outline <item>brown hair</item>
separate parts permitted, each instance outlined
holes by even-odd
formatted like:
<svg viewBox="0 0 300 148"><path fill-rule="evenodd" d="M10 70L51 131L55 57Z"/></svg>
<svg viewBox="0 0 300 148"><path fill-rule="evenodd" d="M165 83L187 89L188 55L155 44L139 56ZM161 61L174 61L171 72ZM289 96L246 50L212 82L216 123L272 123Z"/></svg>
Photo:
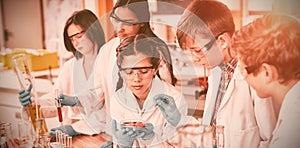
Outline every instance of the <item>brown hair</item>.
<svg viewBox="0 0 300 148"><path fill-rule="evenodd" d="M160 48L161 56L165 63L167 63L167 67L171 77L172 81L172 85L175 85L176 81L177 81L173 73L173 69L170 51L169 51L168 47L164 41L160 39L157 35L154 34L151 28L149 23L150 19L150 14L148 1L146 0L117 0L116 4L115 4L111 13L113 13L116 8L121 7L127 7L135 14L138 19L138 21L144 25L139 29L138 34L144 34L149 37L154 38L156 38L157 42L163 46L165 46L164 48Z"/></svg>
<svg viewBox="0 0 300 148"><path fill-rule="evenodd" d="M95 14L89 10L85 9L80 11L75 11L68 19L66 22L64 29L63 35L64 39L64 43L66 50L72 52L73 54L77 59L82 57L82 54L75 49L70 39L67 31L70 25L72 24L79 25L85 32L87 36L93 43L98 45L99 51L98 49L98 53L103 44L105 44L105 38L103 30L99 21Z"/></svg>
<svg viewBox="0 0 300 148"><path fill-rule="evenodd" d="M264 63L270 64L276 67L279 76L279 80L281 83L285 83L291 80L295 79L299 80L300 78L300 37L300 26L299 22L295 19L289 16L283 14L273 13L269 13L262 17L257 19L251 23L243 27L233 35L233 48L235 48L240 56L241 61L243 61L246 65L251 66L258 66ZM255 71L254 74L258 74Z"/></svg>
<svg viewBox="0 0 300 148"><path fill-rule="evenodd" d="M180 46L184 45L187 38L195 39L196 35L201 34L207 36L212 36L216 38L223 33L228 33L231 37L236 29L234 24L233 17L229 8L224 4L217 1L195 0L190 3L187 8L184 12L178 23L176 35Z"/></svg>
<svg viewBox="0 0 300 148"><path fill-rule="evenodd" d="M129 56L133 55L140 54L140 53L150 58L151 63L153 67L153 68L157 70L160 63L161 56L160 51L165 48L156 38L152 38L147 36L143 34L138 34L134 36L130 36L124 39L117 48L117 56L118 56L117 60L117 64L120 70L120 68L125 56ZM123 79L122 79L119 74L119 79L118 81L116 90L117 90L122 87L123 83Z"/></svg>

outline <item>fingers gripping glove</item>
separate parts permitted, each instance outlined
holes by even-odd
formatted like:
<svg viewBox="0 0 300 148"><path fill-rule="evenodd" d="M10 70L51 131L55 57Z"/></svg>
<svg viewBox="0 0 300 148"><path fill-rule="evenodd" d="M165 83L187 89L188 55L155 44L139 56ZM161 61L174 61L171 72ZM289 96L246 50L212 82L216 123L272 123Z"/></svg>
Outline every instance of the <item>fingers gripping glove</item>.
<svg viewBox="0 0 300 148"><path fill-rule="evenodd" d="M145 140L147 140L151 139L154 135L154 130L153 132L154 127L151 123L147 123L146 122L145 127L141 128L136 128L135 130L138 134L139 132L138 137L140 137Z"/></svg>
<svg viewBox="0 0 300 148"><path fill-rule="evenodd" d="M21 105L25 107L26 106L32 102L31 99L30 93L32 88L32 86L30 83L28 90L23 90L19 91L19 95L18 97L21 104Z"/></svg>
<svg viewBox="0 0 300 148"><path fill-rule="evenodd" d="M61 100L61 105L64 106L69 106L73 107L77 105L78 105L79 100L78 99L76 96L69 96L61 94L57 97Z"/></svg>
<svg viewBox="0 0 300 148"><path fill-rule="evenodd" d="M136 139L138 137L137 133L133 130L133 128L124 127L120 127L120 129L117 128L117 125L116 120L113 120L112 123L112 130L113 134L117 141L117 144L121 146L128 147L132 147L133 143Z"/></svg>
<svg viewBox="0 0 300 148"><path fill-rule="evenodd" d="M52 128L50 132L50 134L53 138L54 137L56 136L55 131L58 130L62 131L64 133L69 135L70 136L76 136L81 134L77 132L76 132L71 125L63 125L65 126L61 126L56 128Z"/></svg>
<svg viewBox="0 0 300 148"><path fill-rule="evenodd" d="M102 144L100 148L113 148L113 142L110 140L108 141L103 144Z"/></svg>
<svg viewBox="0 0 300 148"><path fill-rule="evenodd" d="M174 100L175 99L170 96L163 94L159 94L154 97L154 102L156 106L158 106L161 111L163 115L170 124L174 126L177 126L181 119L181 115L176 105Z"/></svg>

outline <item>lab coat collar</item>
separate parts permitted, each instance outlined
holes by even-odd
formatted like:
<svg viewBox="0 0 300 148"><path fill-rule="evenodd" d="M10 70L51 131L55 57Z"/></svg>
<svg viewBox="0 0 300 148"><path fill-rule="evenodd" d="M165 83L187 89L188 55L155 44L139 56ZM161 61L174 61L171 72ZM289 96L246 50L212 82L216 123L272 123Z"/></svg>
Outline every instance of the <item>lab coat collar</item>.
<svg viewBox="0 0 300 148"><path fill-rule="evenodd" d="M283 115L289 114L288 111L289 106L287 105L292 104L293 104L297 103L297 99L299 99L300 97L300 81L298 81L288 92L285 96L284 100L282 104L281 109L279 116L279 119Z"/></svg>
<svg viewBox="0 0 300 148"><path fill-rule="evenodd" d="M73 70L73 79L74 84L73 87L75 94L82 91L84 87L84 90L91 89L89 88L93 86L89 85L94 83L93 82L94 72L92 71L91 75L88 77L86 77L83 66L83 58L79 58L81 59L74 59ZM82 84L87 84L84 86L82 86Z"/></svg>
<svg viewBox="0 0 300 148"><path fill-rule="evenodd" d="M227 89L222 100L219 108L218 111L220 111L228 101L233 92L234 88L235 90L236 85L236 81L239 80L243 80L243 78L238 68L238 67L237 65L234 71L234 73L232 77L231 81L230 81Z"/></svg>
<svg viewBox="0 0 300 148"><path fill-rule="evenodd" d="M161 93L166 94L167 92L166 86L165 85L159 78L155 77L152 82L152 85L149 94L146 99L145 101L142 109L140 109L136 99L132 92L126 87L122 87L119 91L118 89L117 97L118 96L116 99L129 110L133 110L131 111L136 112L139 114L142 113L153 112L156 108L156 107L153 100L154 96ZM152 114L142 114L146 116ZM146 118L148 117L144 117L142 118ZM123 86L125 86L124 84Z"/></svg>
<svg viewBox="0 0 300 148"><path fill-rule="evenodd" d="M210 95L205 98L207 99L211 99L207 105L207 107L204 113L203 117L202 124L206 125L210 125L211 124L214 113L216 100L217 96L218 89L221 77L221 69L220 67L216 67L212 69L211 70L210 72L211 74L209 78L209 88L207 94L209 94ZM236 80L243 80L243 78L238 69L238 66L236 66L235 71L227 89L224 96L222 101L218 110L219 111L223 108L228 101L232 93L236 86L235 87Z"/></svg>

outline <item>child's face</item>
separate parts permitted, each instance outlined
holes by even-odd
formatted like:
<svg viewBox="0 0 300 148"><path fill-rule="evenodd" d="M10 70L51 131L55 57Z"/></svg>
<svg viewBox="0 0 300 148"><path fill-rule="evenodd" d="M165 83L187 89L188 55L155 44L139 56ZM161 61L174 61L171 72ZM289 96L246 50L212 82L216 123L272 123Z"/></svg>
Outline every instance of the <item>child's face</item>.
<svg viewBox="0 0 300 148"><path fill-rule="evenodd" d="M239 63L238 67L240 72L243 77L247 82L256 92L259 97L262 98L270 97L270 94L266 93L268 92L266 88L267 88L268 84L265 81L266 78L264 77L263 73L258 65L254 67L253 65L248 66L244 64L244 62L239 59ZM258 71L258 73L254 75L254 71Z"/></svg>
<svg viewBox="0 0 300 148"><path fill-rule="evenodd" d="M191 53L193 61L202 65L206 65L204 66L209 67L208 61L204 53L199 46L194 40L190 38L186 38L185 45L185 49L189 50ZM209 42L209 40L205 41L208 42ZM205 44L204 42L203 45Z"/></svg>
<svg viewBox="0 0 300 148"><path fill-rule="evenodd" d="M151 87L152 81L156 73L156 70L154 69L149 57L144 56L146 55L140 54L136 54L138 55L125 56L121 64L121 68L120 70L121 76L123 79L126 85L137 98L142 99L146 99L150 91Z"/></svg>
<svg viewBox="0 0 300 148"><path fill-rule="evenodd" d="M183 47L191 52L194 63L195 62L205 66L205 67L209 68L209 69L219 65L223 62L224 62L224 57L221 49L216 39L212 37L208 37L204 35L198 35L194 38L186 37L185 42L184 40L184 45Z"/></svg>

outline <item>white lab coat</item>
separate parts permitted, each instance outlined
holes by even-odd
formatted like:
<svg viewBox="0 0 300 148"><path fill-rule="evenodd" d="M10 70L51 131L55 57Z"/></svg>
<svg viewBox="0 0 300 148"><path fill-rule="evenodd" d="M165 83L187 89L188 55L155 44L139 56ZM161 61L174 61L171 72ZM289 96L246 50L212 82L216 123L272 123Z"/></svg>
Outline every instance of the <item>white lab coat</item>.
<svg viewBox="0 0 300 148"><path fill-rule="evenodd" d="M105 102L106 114L108 115L106 116L107 124L106 133L112 135L111 130L110 108L110 99L115 94L116 84L117 80L118 82L118 72L116 66L116 49L120 43L120 39L118 38L114 38L102 46L100 51L95 62L94 75L94 80L95 90L99 100L101 100Z"/></svg>
<svg viewBox="0 0 300 148"><path fill-rule="evenodd" d="M277 118L278 107L274 106L272 99L262 99L257 96L255 92L247 83L243 78L238 69L236 68L232 79L226 91L217 113L216 124L224 126L225 148L248 148L267 147L273 130L275 126ZM215 67L217 68L211 69L211 75L209 78L209 87L205 104L204 117L203 115L202 123L207 125L211 123L213 117L215 101L216 96L218 89L218 83L220 79L221 70L220 67Z"/></svg>
<svg viewBox="0 0 300 148"><path fill-rule="evenodd" d="M78 59L72 58L63 65L60 72L57 80L55 84L51 93L45 95L40 98L38 103L42 105L43 112L46 117L48 116L52 117L53 111L51 113L51 108L55 107L55 98L57 98L55 95L55 90L59 90L59 93L70 96L77 96L79 100L79 104L77 106L73 107L64 106L63 109L63 121L64 125L71 124L75 131L79 132L79 133L91 135L100 133L103 129L105 124L105 111L103 103L97 97L96 93L92 93L90 90L94 88L93 79L94 78L93 73L87 79L83 67L83 59ZM53 112L56 113L56 110Z"/></svg>
<svg viewBox="0 0 300 148"><path fill-rule="evenodd" d="M276 127L274 131L273 132L273 136L270 143L270 147L273 148L287 148L285 147L293 148L299 148L300 146L300 137L299 139L300 133L300 102L300 81L298 81L288 92L285 96L280 111Z"/></svg>
<svg viewBox="0 0 300 148"><path fill-rule="evenodd" d="M142 110L139 106L135 97L127 87L123 87L117 91L115 96L111 100L111 108L110 106L112 120L113 118L119 123L123 120L130 119L134 119L144 121L147 123L153 123L155 135L153 139L149 140L142 140L140 137L138 141L140 147L163 147L165 143L163 143L166 139L170 139L176 131L176 128L169 124L158 107L155 106L153 99L155 95L160 94L166 94L171 96L174 98L176 105L183 116L187 116L187 105L185 100L182 94L171 85L162 81L157 77L153 79L153 80L150 92L145 101Z"/></svg>

